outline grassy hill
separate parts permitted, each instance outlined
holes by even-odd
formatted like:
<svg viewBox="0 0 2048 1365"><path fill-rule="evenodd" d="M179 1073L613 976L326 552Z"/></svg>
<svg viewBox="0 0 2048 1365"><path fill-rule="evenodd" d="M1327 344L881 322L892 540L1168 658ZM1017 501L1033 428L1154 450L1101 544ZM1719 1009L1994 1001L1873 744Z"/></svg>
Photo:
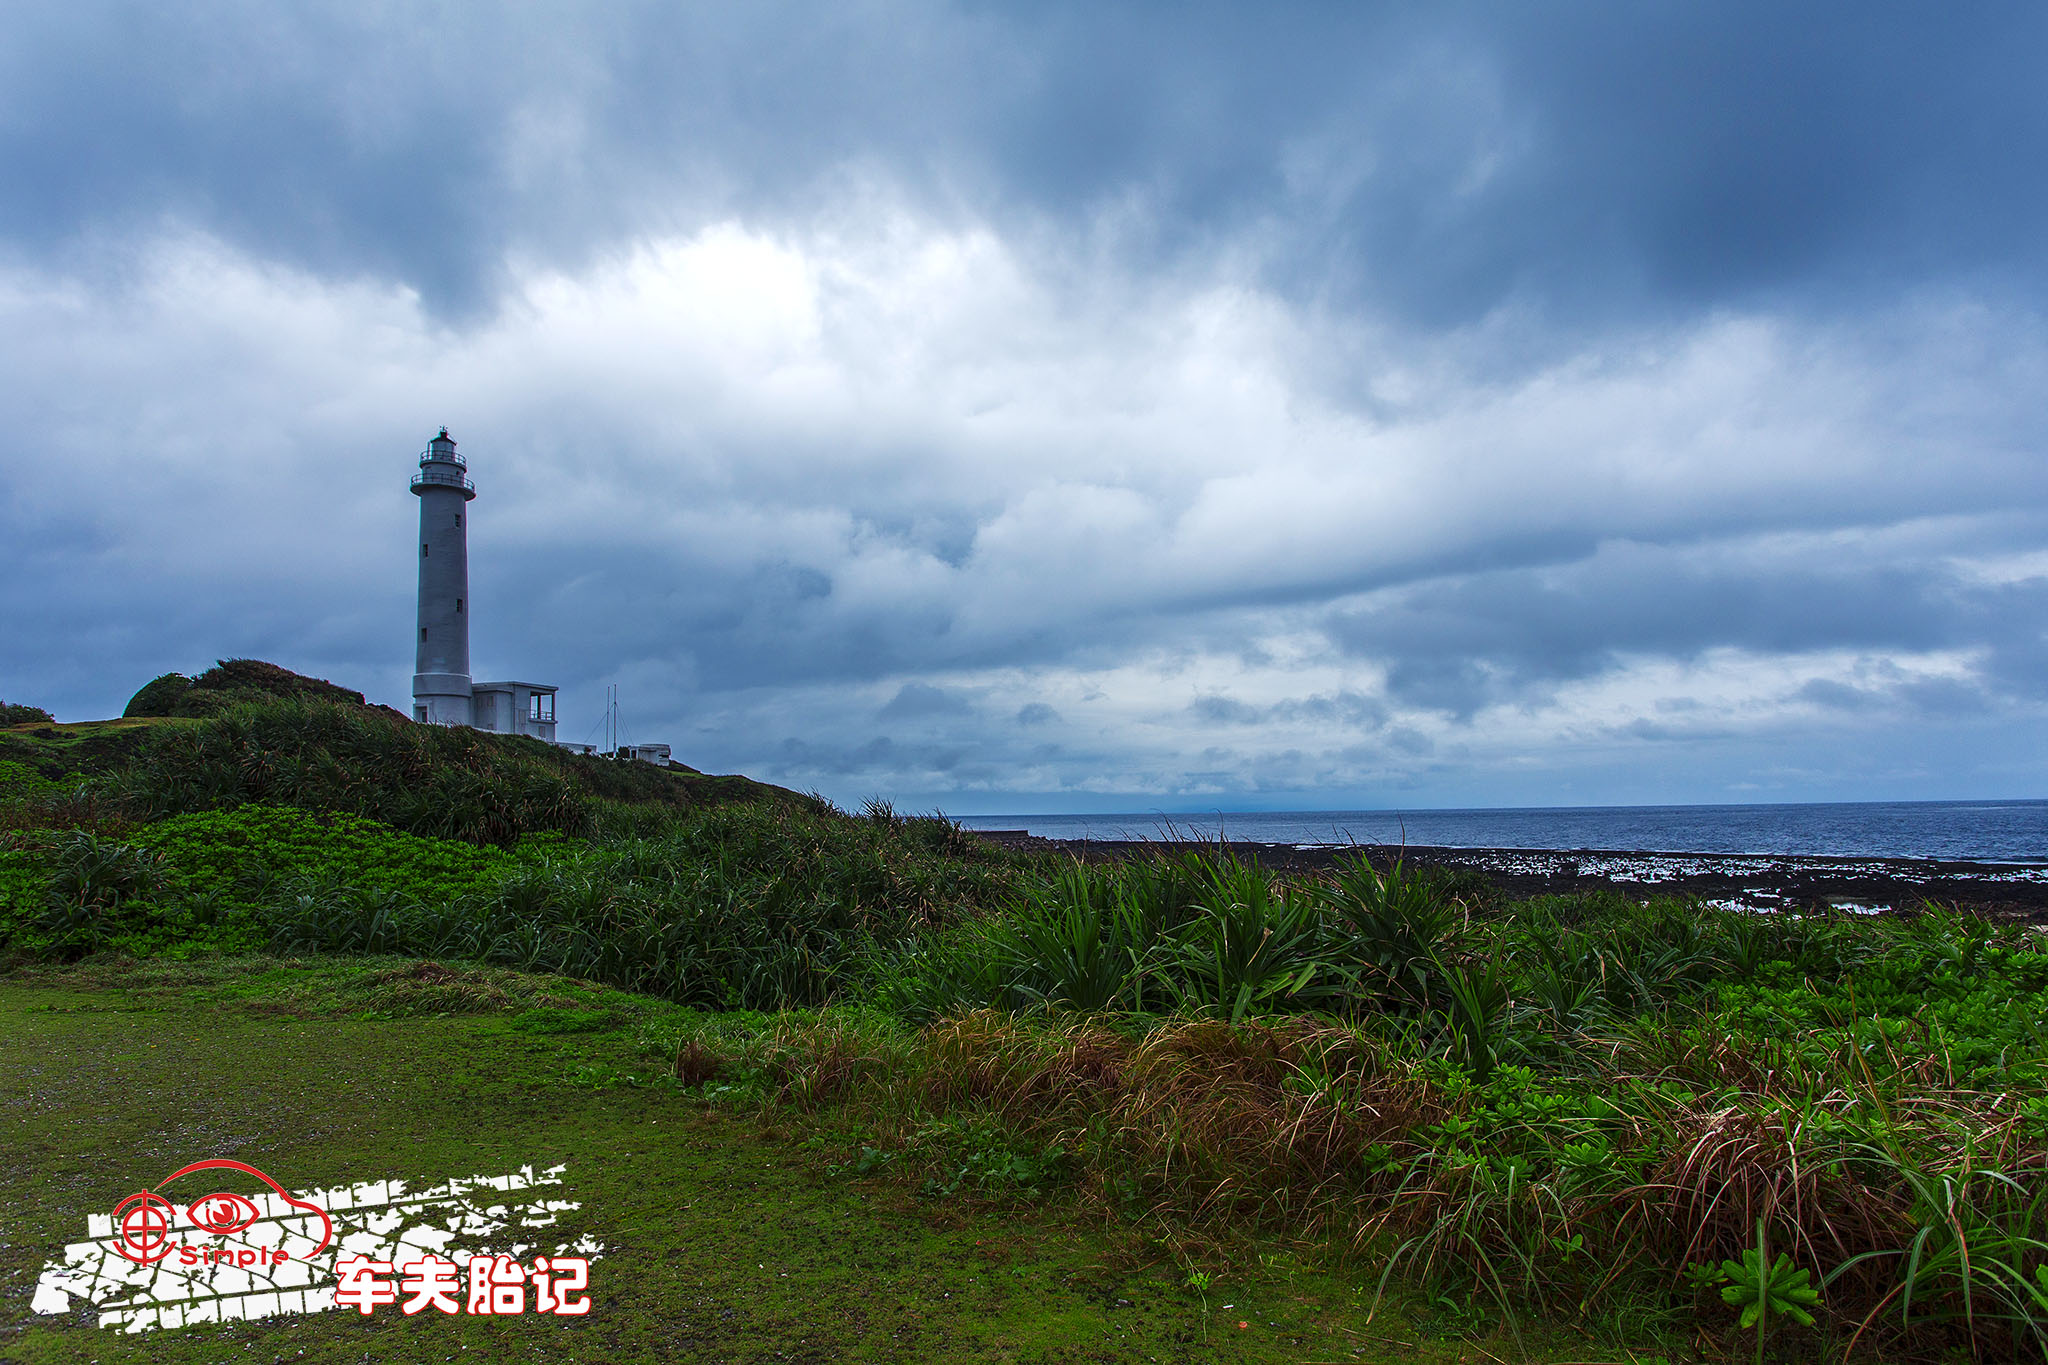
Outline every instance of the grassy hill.
<svg viewBox="0 0 2048 1365"><path fill-rule="evenodd" d="M130 799L141 813L155 814L266 800L367 815L419 832L502 843L539 828L585 833L602 805L675 809L743 802L770 802L819 809L817 799L741 776L708 775L686 768L583 755L531 738L415 724L373 708L305 698L241 702L209 718L141 717L91 722L31 724L0 729L0 762L17 762L45 779L97 778Z"/></svg>
<svg viewBox="0 0 2048 1365"><path fill-rule="evenodd" d="M193 679L174 672L158 676L136 692L123 712L124 718L149 717L200 717L216 715L236 705L282 699L305 698L358 706L370 706L364 694L323 679L310 678L259 659L220 660L215 666ZM401 713L378 705L377 709L395 716Z"/></svg>
<svg viewBox="0 0 2048 1365"><path fill-rule="evenodd" d="M810 797L739 776L708 776L681 764L656 765L583 755L531 738L414 724L390 708L369 704L363 694L259 660L226 660L194 679L164 674L139 690L121 719L67 724L37 722L0 728L0 762L18 762L45 779L104 779L138 812L154 815L253 801L272 801L370 816L410 831L501 844L538 829L581 834L593 829L603 806L689 809L737 802L780 802L818 811L822 804Z"/></svg>

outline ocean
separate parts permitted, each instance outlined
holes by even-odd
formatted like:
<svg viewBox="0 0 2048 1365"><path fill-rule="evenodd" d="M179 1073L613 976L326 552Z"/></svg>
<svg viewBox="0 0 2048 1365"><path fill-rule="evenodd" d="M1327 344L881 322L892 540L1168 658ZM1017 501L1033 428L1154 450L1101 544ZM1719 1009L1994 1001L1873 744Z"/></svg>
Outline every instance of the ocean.
<svg viewBox="0 0 2048 1365"><path fill-rule="evenodd" d="M958 822L968 829L1023 829L1036 836L1059 839L1147 840L1177 837L1302 845L1363 844L1525 849L1922 858L2008 862L2048 861L2048 801L1908 802L1418 810L1005 815L964 817Z"/></svg>

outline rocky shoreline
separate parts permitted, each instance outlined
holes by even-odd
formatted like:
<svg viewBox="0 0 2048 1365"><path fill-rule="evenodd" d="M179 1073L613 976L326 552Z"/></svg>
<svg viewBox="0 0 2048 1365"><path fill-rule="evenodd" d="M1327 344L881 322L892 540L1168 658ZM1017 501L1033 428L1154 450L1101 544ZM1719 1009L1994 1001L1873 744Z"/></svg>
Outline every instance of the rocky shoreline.
<svg viewBox="0 0 2048 1365"><path fill-rule="evenodd" d="M2048 862L1989 862L1904 858L1706 854L1611 850L1303 845L1229 841L1226 846L1240 857L1277 870L1318 871L1361 853L1380 867L1399 859L1410 865L1480 875L1510 899L1610 888L1635 897L1681 896L1730 907L1765 911L1832 907L1866 913L1913 912L1929 901L2002 917L2048 924ZM1150 856L1175 845L1145 840L1057 840L1032 836L1021 830L971 831L1008 848L1061 853L1091 861Z"/></svg>

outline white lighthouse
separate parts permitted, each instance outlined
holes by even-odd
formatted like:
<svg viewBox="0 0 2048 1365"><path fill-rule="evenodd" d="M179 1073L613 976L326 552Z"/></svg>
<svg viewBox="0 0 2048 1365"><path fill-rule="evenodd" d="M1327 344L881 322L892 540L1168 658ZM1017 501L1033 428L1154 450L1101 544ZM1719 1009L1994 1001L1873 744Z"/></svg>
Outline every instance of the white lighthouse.
<svg viewBox="0 0 2048 1365"><path fill-rule="evenodd" d="M413 680L414 719L428 723L470 725L474 719L469 650L467 558L465 512L477 492L444 425L419 458L419 472L411 478L411 491L419 497L420 515L416 670Z"/></svg>
<svg viewBox="0 0 2048 1365"><path fill-rule="evenodd" d="M419 560L416 669L413 680L414 720L554 740L556 686L518 681L472 682L469 647L470 604L467 567L466 512L477 491L444 425L419 458L419 471L411 480L411 491L420 498Z"/></svg>

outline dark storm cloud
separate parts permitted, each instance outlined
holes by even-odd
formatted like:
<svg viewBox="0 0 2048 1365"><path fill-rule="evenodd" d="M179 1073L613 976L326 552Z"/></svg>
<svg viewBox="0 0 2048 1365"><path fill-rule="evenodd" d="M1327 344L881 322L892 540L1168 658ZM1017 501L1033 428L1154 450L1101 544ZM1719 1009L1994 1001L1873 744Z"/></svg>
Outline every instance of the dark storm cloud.
<svg viewBox="0 0 2048 1365"><path fill-rule="evenodd" d="M1925 718L1950 719L1983 715L1993 710L1991 697L1981 682L1949 678L1879 677L1862 685L1849 685L1830 679L1812 679L1792 693L1792 699L1830 710L1852 714L1905 713Z"/></svg>
<svg viewBox="0 0 2048 1365"><path fill-rule="evenodd" d="M1793 695L1794 699L1841 711L1864 712L1881 706L1885 698L1873 689L1851 686L1832 679L1816 678L1804 683ZM1635 722L1631 729L1648 737L1663 738L1682 733L1644 719Z"/></svg>
<svg viewBox="0 0 2048 1365"><path fill-rule="evenodd" d="M1370 729L1384 725L1388 717L1387 708L1381 701L1350 690L1343 690L1334 694L1292 699L1276 704L1272 712L1278 719Z"/></svg>
<svg viewBox="0 0 2048 1365"><path fill-rule="evenodd" d="M1003 770L985 761L978 762L974 746L907 743L883 736L853 746L788 738L774 752L774 775L785 781L819 778L853 779L899 785L907 775L926 781L937 779L968 784L986 784Z"/></svg>
<svg viewBox="0 0 2048 1365"><path fill-rule="evenodd" d="M1189 714L1196 720L1207 724L1238 725L1256 725L1265 718L1260 709L1234 698L1218 695L1198 697L1188 708Z"/></svg>
<svg viewBox="0 0 2048 1365"><path fill-rule="evenodd" d="M892 699L877 711L878 717L885 719L968 715L973 711L968 702L947 690L924 683L912 682L901 686Z"/></svg>
<svg viewBox="0 0 2048 1365"><path fill-rule="evenodd" d="M1434 751L1435 743L1428 736L1410 727L1396 727L1387 734L1387 744L1397 752L1412 756L1426 756Z"/></svg>
<svg viewBox="0 0 2048 1365"><path fill-rule="evenodd" d="M1387 722L1387 708L1379 701L1346 689L1335 694L1284 699L1266 706L1256 706L1226 695L1214 694L1197 697L1186 709L1193 720L1212 725L1254 726L1271 722L1315 724L1332 728L1377 728Z"/></svg>
<svg viewBox="0 0 2048 1365"><path fill-rule="evenodd" d="M650 3L585 9L456 7L369 16L357 6L43 7L13 15L0 63L0 233L37 255L177 220L268 257L341 278L368 275L418 288L436 310L468 317L493 306L508 256L576 266L649 232L685 230L725 213L801 218L845 175L879 176L935 212L1074 225L1108 214L1118 225L1106 244L1139 266L1260 241L1268 279L1306 299L1371 301L1423 326L1469 321L1512 299L1567 318L1615 316L1781 293L1851 297L1910 281L1995 276L2037 300L2042 266L2033 239L2048 193L2028 158L2048 133L2048 105L2034 91L2048 12L2020 5L1932 10L1731 5L1451 5L1426 7L763 5L688 8Z"/></svg>
<svg viewBox="0 0 2048 1365"><path fill-rule="evenodd" d="M1533 46L1510 44L1511 82L1547 119L1544 141L1556 151L1544 199L1585 206L1565 222L1594 230L1601 215L1631 225L1635 259L1657 287L1692 302L1795 283L1895 287L1901 278L1958 268L2020 271L2037 287L2042 263L2033 238L2048 186L2020 166L2048 129L2048 108L2029 87L2048 29L2048 14L2031 6L1990 6L1958 21L1954 11L1894 8L1824 11L1766 4L1636 7L1624 23L1590 6L1555 15L1517 7L1524 37L1541 44L1540 60L1516 59Z"/></svg>
<svg viewBox="0 0 2048 1365"><path fill-rule="evenodd" d="M647 231L690 225L736 205L773 203L851 158L902 150L964 90L947 34L961 21L935 15L930 43L892 7L680 7L649 3L588 10L473 6L371 13L352 5L280 7L250 3L180 11L145 5L51 9L15 15L0 66L0 173L20 189L0 206L0 225L14 241L44 251L78 236L182 220L254 252L335 276L374 275L418 288L435 307L470 314L492 303L507 251L574 264Z"/></svg>

